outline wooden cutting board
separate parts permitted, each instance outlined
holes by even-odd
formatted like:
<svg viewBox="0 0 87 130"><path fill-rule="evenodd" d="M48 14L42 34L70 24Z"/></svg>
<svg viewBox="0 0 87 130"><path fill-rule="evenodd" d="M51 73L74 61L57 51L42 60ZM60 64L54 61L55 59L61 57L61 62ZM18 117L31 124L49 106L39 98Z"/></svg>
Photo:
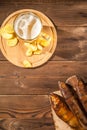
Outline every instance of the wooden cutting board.
<svg viewBox="0 0 87 130"><path fill-rule="evenodd" d="M31 62L32 64L32 68L39 66L43 64L49 60L49 59L53 54L55 50L57 43L57 35L56 30L54 25L48 17L44 14L38 11L30 9L22 9L24 10L20 10L13 13L5 19L5 20L2 25L2 27L6 25L7 23L9 24L13 24L14 20L19 14L27 12L32 12L36 14L42 21L43 27L42 32L46 33L52 38L51 42L49 46L44 48L42 54L38 55L33 55L30 57L28 57L24 54L26 53L26 49L24 45L24 41L21 39L19 39L19 43L15 46L14 47L10 47L6 44L6 40L4 38L0 37L0 43L1 41L0 47L3 54L9 61L15 65L20 67L24 67L23 62L25 60L27 60Z"/></svg>

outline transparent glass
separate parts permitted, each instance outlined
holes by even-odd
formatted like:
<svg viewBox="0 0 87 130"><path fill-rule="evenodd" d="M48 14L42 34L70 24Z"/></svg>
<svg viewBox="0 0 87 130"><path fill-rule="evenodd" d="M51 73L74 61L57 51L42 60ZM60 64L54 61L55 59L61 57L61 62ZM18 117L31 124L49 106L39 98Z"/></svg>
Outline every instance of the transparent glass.
<svg viewBox="0 0 87 130"><path fill-rule="evenodd" d="M34 40L41 34L42 28L43 27L41 19L35 14L31 12L26 12L28 13L24 13L20 14L15 18L13 26L14 26L14 29L17 36L22 39L25 40L31 41Z"/></svg>

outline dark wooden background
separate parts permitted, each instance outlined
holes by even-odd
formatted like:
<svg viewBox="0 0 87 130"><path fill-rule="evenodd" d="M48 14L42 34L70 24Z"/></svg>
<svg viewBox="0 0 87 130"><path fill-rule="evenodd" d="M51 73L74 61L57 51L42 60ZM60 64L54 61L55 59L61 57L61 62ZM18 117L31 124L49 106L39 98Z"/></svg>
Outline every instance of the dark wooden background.
<svg viewBox="0 0 87 130"><path fill-rule="evenodd" d="M58 38L58 44L55 52L51 59L44 65L38 68L32 69L23 69L15 66L8 62L1 52L0 53L0 130L54 130L53 120L52 120L49 100L48 95L52 92L58 90L57 82L60 80L65 81L68 77L76 74L77 75L81 77L87 82L87 1L85 0L0 0L0 25L1 25L5 18L10 14L17 10L22 9L35 9L44 13L49 17L50 17L55 24L56 28L57 28Z"/></svg>

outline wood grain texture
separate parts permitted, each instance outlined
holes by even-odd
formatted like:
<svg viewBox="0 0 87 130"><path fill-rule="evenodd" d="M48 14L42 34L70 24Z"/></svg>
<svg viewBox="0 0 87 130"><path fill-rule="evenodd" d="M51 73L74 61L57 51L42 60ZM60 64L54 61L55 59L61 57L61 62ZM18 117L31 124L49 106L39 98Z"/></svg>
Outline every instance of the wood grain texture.
<svg viewBox="0 0 87 130"><path fill-rule="evenodd" d="M87 59L87 37L86 39L87 33L87 27L85 26L79 27L75 26L77 27L73 26L75 27L68 27L62 26L64 27L59 27L57 28L58 38L57 47L54 55L52 60L62 60L67 61L65 60L79 61L83 60L86 61Z"/></svg>
<svg viewBox="0 0 87 130"><path fill-rule="evenodd" d="M68 25L72 26L74 25L81 26L85 24L87 24L87 2L86 0L82 1L84 0L70 0L72 1L68 0L39 0L34 1L30 0L21 0L23 1L19 0L20 1L14 0L6 0L8 1L4 0L5 1L1 0L0 3L0 12L1 16L0 23L1 24L8 15L17 10L27 8L29 9L30 8L38 10L44 13L50 17L54 22L56 25L57 26L70 26ZM14 5L14 9L13 7Z"/></svg>
<svg viewBox="0 0 87 130"><path fill-rule="evenodd" d="M41 130L39 129L44 130L44 129L49 130L54 130L53 122L51 118L50 106L48 97L47 95L41 96L38 95L38 96L33 95L29 96L25 95L25 96L18 95L12 96L14 95L8 95L10 96L2 95L4 96L0 96L0 127L4 129L1 130L17 130L21 129L26 130Z"/></svg>
<svg viewBox="0 0 87 130"><path fill-rule="evenodd" d="M63 81L64 81L69 77L76 74L82 78L87 82L87 27L87 1L85 0L31 0L0 0L0 25L1 25L7 16L17 10L22 9L35 9L44 13L54 22L57 29L58 37L58 44L55 52L52 58L44 65L38 68L32 69L25 69L19 68L13 65L7 61L4 57L0 51L0 130L54 130L53 122L52 119L50 111L50 106L48 97L49 93L53 92L58 90L58 86L57 84L58 80Z"/></svg>
<svg viewBox="0 0 87 130"><path fill-rule="evenodd" d="M82 60L87 61L87 27L85 26L79 27L75 26L71 27L70 26L64 27L66 26L60 26L62 27L57 27L57 34L58 38L57 45L56 49L51 59L49 60L54 61L61 61L59 60L64 61L70 60L73 61L80 61ZM0 60L6 60L6 57L5 59L1 52L0 51Z"/></svg>
<svg viewBox="0 0 87 130"><path fill-rule="evenodd" d="M54 128L52 122L51 120L50 122L50 119L45 120L41 119L36 119L38 120L34 119L36 120L32 119L33 120L29 119L21 119L13 118L3 119L4 118L0 119L0 130L45 130L43 129L48 130L54 130Z"/></svg>
<svg viewBox="0 0 87 130"><path fill-rule="evenodd" d="M6 61L0 61L0 94L44 94L49 94L49 93L57 90L58 89L58 85L57 84L58 80L62 80L64 81L69 77L76 74L77 75L81 76L82 78L84 77L86 81L87 79L87 61L77 61L79 62L73 61L51 61L46 64L45 65L35 69L25 69L19 68L13 65Z"/></svg>
<svg viewBox="0 0 87 130"><path fill-rule="evenodd" d="M31 95L23 95L25 96L19 95L14 95L16 96L10 95L1 95L0 98L0 118L15 118L26 119L24 118L29 119L33 119L50 118L51 114L50 116L50 107L49 100L47 95L37 95L39 96Z"/></svg>

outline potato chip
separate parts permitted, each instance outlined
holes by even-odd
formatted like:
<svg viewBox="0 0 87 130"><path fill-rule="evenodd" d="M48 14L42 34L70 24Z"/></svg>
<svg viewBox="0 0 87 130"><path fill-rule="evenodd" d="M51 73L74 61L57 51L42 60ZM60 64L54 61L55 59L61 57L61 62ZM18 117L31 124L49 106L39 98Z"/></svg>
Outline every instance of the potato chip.
<svg viewBox="0 0 87 130"><path fill-rule="evenodd" d="M33 54L38 55L42 53L42 51L40 50L38 50L33 52L35 53Z"/></svg>
<svg viewBox="0 0 87 130"><path fill-rule="evenodd" d="M51 38L47 39L49 40L44 39L40 42L40 46L41 45L44 47L50 46L49 45L51 41Z"/></svg>
<svg viewBox="0 0 87 130"><path fill-rule="evenodd" d="M0 32L1 36L6 39L10 39L13 38L14 34L14 30L12 26L13 25L7 24L6 26L2 27L1 26Z"/></svg>
<svg viewBox="0 0 87 130"><path fill-rule="evenodd" d="M15 47L18 42L18 39L16 38L11 39L7 40L7 45L13 47L14 45Z"/></svg>
<svg viewBox="0 0 87 130"><path fill-rule="evenodd" d="M37 49L37 45L33 44L31 44L30 47L32 50L32 51L36 51Z"/></svg>
<svg viewBox="0 0 87 130"><path fill-rule="evenodd" d="M36 41L37 44L40 44L41 40L39 37Z"/></svg>
<svg viewBox="0 0 87 130"><path fill-rule="evenodd" d="M26 56L32 56L32 52L31 48L29 49L28 47L28 50L26 52Z"/></svg>
<svg viewBox="0 0 87 130"><path fill-rule="evenodd" d="M2 37L6 39L10 39L14 37L13 34L11 34L3 32L2 34L1 32Z"/></svg>
<svg viewBox="0 0 87 130"><path fill-rule="evenodd" d="M2 30L4 29L0 28L0 35L2 35Z"/></svg>
<svg viewBox="0 0 87 130"><path fill-rule="evenodd" d="M14 33L14 30L12 25L10 24L8 24L4 26L3 29L5 33L9 33L10 34Z"/></svg>
<svg viewBox="0 0 87 130"><path fill-rule="evenodd" d="M42 50L44 48L39 44L37 44L37 46L38 50Z"/></svg>
<svg viewBox="0 0 87 130"><path fill-rule="evenodd" d="M26 42L24 44L29 49L26 51L26 56L31 56L32 55L35 54L35 55L38 55L41 54L44 47L46 47L49 46L51 40L51 37L48 34L45 33L42 33L42 35L38 37L39 38L33 41L30 42ZM30 49L32 49L30 50ZM33 50L31 51L31 50Z"/></svg>
<svg viewBox="0 0 87 130"><path fill-rule="evenodd" d="M24 60L23 63L24 67L29 68L27 67L32 67L31 61L30 63L28 60Z"/></svg>
<svg viewBox="0 0 87 130"><path fill-rule="evenodd" d="M49 41L44 41L40 42L40 45L44 46L42 47L47 47L49 45Z"/></svg>
<svg viewBox="0 0 87 130"><path fill-rule="evenodd" d="M30 47L30 43L26 42L25 41L24 45L29 48Z"/></svg>

